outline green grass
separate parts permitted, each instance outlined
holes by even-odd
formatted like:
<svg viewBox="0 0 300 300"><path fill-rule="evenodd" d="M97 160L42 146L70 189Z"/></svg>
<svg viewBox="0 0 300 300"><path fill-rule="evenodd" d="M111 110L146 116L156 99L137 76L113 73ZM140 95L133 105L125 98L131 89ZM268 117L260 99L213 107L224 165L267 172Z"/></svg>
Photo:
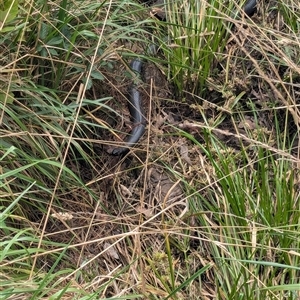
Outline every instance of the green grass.
<svg viewBox="0 0 300 300"><path fill-rule="evenodd" d="M254 22L237 16L244 1L233 2L228 6L221 1L184 1L168 2L165 22L150 16L148 8L132 0L100 1L44 1L28 2L7 0L0 8L0 225L0 299L206 299L299 299L299 222L300 218L298 161L299 101L299 11L296 0L279 1L280 27L264 20L274 8L266 6ZM131 59L138 56L156 65L174 86L174 94L168 99L151 99L152 116L148 126L150 136L142 141L123 164L106 153L107 147L119 142L118 136L125 130L119 123L126 123L127 86L131 84L133 75L128 66ZM146 50L154 42L160 50L154 55ZM143 84L144 95L156 93ZM155 171L160 180L152 182Z"/></svg>
<svg viewBox="0 0 300 300"><path fill-rule="evenodd" d="M299 238L297 233L299 229L299 208L298 197L294 198L294 182L295 174L286 160L279 161L274 159L274 153L259 146L254 147L258 156L249 159L245 156L234 157L231 152L223 148L213 137L211 141L214 153L206 153L214 167L218 184L218 190L210 191L210 201L208 206L203 205L203 210L208 211L214 223L213 230L209 229L210 223L204 224L211 235L211 240L223 241L211 245L211 255L216 258L216 273L219 284L218 297L222 298L223 293L227 295L228 299L257 299L276 296L268 287L278 285L283 282L293 284L297 283L299 269L294 267L299 264L299 258L296 254L299 248ZM276 297L284 298L285 288ZM242 168L237 164L240 160L244 163ZM284 273L276 280L277 274ZM199 223L204 219L199 215ZM199 202L204 201L200 197ZM217 163L215 157L219 158Z"/></svg>
<svg viewBox="0 0 300 300"><path fill-rule="evenodd" d="M210 76L212 69L212 63L219 51L222 52L226 43L226 28L220 14L221 10L225 15L229 10L224 10L223 4L217 0L209 4L205 2L197 1L190 1L184 4L180 1L168 2L166 18L167 19L168 39L167 49L171 48L166 54L171 62L169 71L170 77L176 86L179 92L188 89L195 93L199 93L205 94L205 86L206 79Z"/></svg>

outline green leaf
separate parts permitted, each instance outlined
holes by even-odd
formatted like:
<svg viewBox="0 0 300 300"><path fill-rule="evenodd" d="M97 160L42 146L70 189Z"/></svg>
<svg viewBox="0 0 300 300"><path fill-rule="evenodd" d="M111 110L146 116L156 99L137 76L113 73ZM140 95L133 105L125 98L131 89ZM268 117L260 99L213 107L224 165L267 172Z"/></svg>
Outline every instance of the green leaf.
<svg viewBox="0 0 300 300"><path fill-rule="evenodd" d="M0 22L3 23L7 23L15 19L18 13L18 0L5 0L1 3L0 8Z"/></svg>
<svg viewBox="0 0 300 300"><path fill-rule="evenodd" d="M101 72L97 71L92 71L91 74L91 76L93 79L104 80L104 77Z"/></svg>
<svg viewBox="0 0 300 300"><path fill-rule="evenodd" d="M10 92L6 94L7 93L1 93L0 91L0 102L9 104L13 103L14 99L14 97L13 93Z"/></svg>
<svg viewBox="0 0 300 300"><path fill-rule="evenodd" d="M63 41L62 37L58 36L55 36L57 37L54 37L47 42L47 45L56 46L54 45L59 45L63 43Z"/></svg>
<svg viewBox="0 0 300 300"><path fill-rule="evenodd" d="M80 35L81 33L81 35L89 38L93 38L98 39L99 37L100 36L91 31L87 30L83 30L79 32Z"/></svg>
<svg viewBox="0 0 300 300"><path fill-rule="evenodd" d="M85 85L86 83L86 89L88 90L92 87L93 83L90 77L87 81L87 78L83 78L83 80L82 80Z"/></svg>
<svg viewBox="0 0 300 300"><path fill-rule="evenodd" d="M14 30L15 30L15 26L8 26L6 27L1 30L0 30L2 34L6 32L10 32Z"/></svg>
<svg viewBox="0 0 300 300"><path fill-rule="evenodd" d="M39 36L42 41L43 41L47 38L50 28L50 26L44 22L41 23L41 24Z"/></svg>

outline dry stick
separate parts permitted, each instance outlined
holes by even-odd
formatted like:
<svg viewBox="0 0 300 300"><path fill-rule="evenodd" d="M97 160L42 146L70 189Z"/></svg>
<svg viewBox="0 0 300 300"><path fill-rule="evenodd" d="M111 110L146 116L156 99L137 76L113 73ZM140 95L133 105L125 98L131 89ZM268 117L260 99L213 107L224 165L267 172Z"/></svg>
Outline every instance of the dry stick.
<svg viewBox="0 0 300 300"><path fill-rule="evenodd" d="M100 201L97 201L96 206L94 209L93 214L90 221L86 231L85 232L84 242L86 242L88 240L93 224L93 222L97 213L100 203ZM83 255L85 249L85 245L84 244L81 248L80 254L77 263L77 268L80 264L80 259Z"/></svg>
<svg viewBox="0 0 300 300"><path fill-rule="evenodd" d="M60 182L60 178L62 173L63 167L65 164L66 159L71 142L76 126L80 111L81 105L86 91L87 89L88 79L85 84L81 90L81 93L78 94L79 104L74 120L74 124L72 128L70 136L65 138L68 138L68 142L61 166L58 175L56 182L49 205L47 213L45 219L42 231L37 248L40 249L47 225L55 196L56 191ZM110 0L106 15L104 21L104 26L103 26L94 52L95 54L92 59L88 73L86 78L90 78L93 67L96 59L96 55L100 46L102 39L105 27L105 25L107 22L112 3L112 0ZM37 256L35 256L33 262L29 278L30 280L33 276L35 267L37 259Z"/></svg>
<svg viewBox="0 0 300 300"><path fill-rule="evenodd" d="M151 78L150 87L149 102L148 123L147 137L146 154L146 158L144 170L144 177L143 188L141 197L140 206L144 208L145 202L145 192L147 188L147 183L149 160L149 153L150 137L151 123L150 121L152 109L153 91L153 78ZM141 289L145 295L146 287L146 281L144 276L142 276L141 281ZM140 263L140 269L143 274L145 267L141 260ZM141 255L142 251L140 243L136 243L138 244L138 254ZM139 222L142 226L143 219L143 215L141 212Z"/></svg>

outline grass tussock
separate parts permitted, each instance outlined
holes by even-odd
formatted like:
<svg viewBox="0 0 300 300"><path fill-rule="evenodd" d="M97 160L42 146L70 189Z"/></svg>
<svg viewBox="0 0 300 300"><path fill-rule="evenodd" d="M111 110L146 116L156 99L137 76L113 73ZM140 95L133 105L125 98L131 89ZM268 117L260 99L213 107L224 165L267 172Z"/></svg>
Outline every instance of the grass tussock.
<svg viewBox="0 0 300 300"><path fill-rule="evenodd" d="M95 3L88 1L20 2L7 0L0 8L0 227L0 299L292 299L299 299L299 117L299 8L295 0L259 3L257 13L250 19L242 14L243 1L236 1L227 6L221 1L184 1L166 2L163 22L152 15L156 10L132 0L102 1ZM130 130L130 116L127 108L128 90L135 78L129 67L130 60L140 56L144 59L143 84L139 85L148 122L147 133L125 159L108 155L110 148L119 144ZM149 45L157 44L158 53L149 52Z"/></svg>

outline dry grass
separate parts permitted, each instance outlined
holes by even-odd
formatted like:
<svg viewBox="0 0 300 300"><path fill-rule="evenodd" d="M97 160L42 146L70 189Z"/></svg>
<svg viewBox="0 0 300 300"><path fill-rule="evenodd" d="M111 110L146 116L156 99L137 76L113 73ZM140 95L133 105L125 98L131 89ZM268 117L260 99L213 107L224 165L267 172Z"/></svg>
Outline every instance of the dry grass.
<svg viewBox="0 0 300 300"><path fill-rule="evenodd" d="M93 21L102 18L87 35L85 41L78 45L74 42L71 58L63 68L67 56L45 58L45 65L33 66L37 54L24 54L24 43L19 47L12 65L7 58L3 57L3 90L11 91L14 101L0 101L2 111L0 183L1 191L1 242L0 277L3 284L0 294L3 299L284 299L298 299L299 258L299 144L299 33L287 24L283 8L275 14L266 7L259 6L259 13L251 20L236 21L236 26L222 53L216 52L204 99L183 88L183 98L175 98L172 85L166 79L164 57L152 58L156 65L147 62L143 95L148 121L148 130L143 139L125 158L112 157L107 152L108 148L118 142L119 133L129 131L130 124L126 104L126 93L132 79L127 64L130 56L143 52L143 20L140 16L139 5L123 1L123 5L131 5L133 15L126 24L126 16L118 20L118 3L108 2ZM49 72L56 62L63 70L61 80L41 91L40 72ZM17 64L30 55L25 79ZM93 32L99 34L96 45L87 39ZM299 15L298 10L293 0L289 11ZM116 29L123 36L114 43ZM85 63L94 67L80 71ZM161 34L156 27L152 27L154 34ZM48 19L42 12L43 22ZM45 82L53 78L45 76Z"/></svg>

